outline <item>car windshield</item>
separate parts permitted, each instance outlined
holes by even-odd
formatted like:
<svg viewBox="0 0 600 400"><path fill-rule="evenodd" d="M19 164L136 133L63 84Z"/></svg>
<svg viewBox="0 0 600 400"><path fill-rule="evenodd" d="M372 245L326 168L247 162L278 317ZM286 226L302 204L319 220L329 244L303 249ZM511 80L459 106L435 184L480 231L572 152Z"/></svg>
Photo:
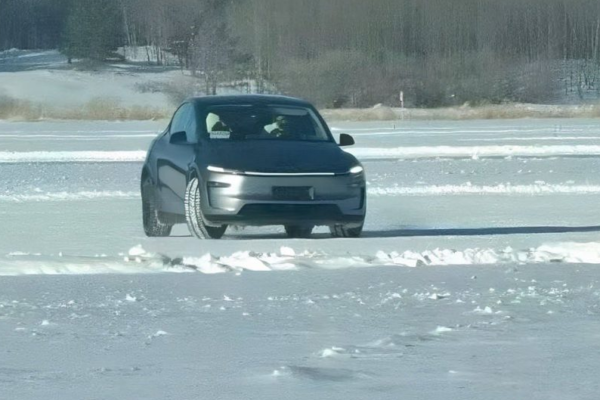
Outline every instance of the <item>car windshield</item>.
<svg viewBox="0 0 600 400"><path fill-rule="evenodd" d="M223 106L213 107L207 110L204 138L211 140L229 140L233 141L246 140L269 140L314 141L322 142L332 140L316 115L310 108L274 105L266 106Z"/></svg>

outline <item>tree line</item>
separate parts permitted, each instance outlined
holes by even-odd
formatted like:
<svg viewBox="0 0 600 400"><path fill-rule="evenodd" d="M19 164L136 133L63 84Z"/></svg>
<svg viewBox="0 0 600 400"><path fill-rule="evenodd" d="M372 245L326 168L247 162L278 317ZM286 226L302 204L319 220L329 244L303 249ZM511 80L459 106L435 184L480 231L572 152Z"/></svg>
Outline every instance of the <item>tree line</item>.
<svg viewBox="0 0 600 400"><path fill-rule="evenodd" d="M115 50L121 46L143 46L147 52L147 62L162 65L174 62L204 82L204 93L215 94L220 84L243 80L254 82L253 90L260 92L276 91L308 98L323 106L367 106L379 103L399 105L401 91L410 105L429 106L508 101L543 102L552 101L560 91L582 97L584 91L600 91L600 1L593 0L287 0L0 0L0 50L15 47L23 49L59 48L71 59L106 60L117 56Z"/></svg>

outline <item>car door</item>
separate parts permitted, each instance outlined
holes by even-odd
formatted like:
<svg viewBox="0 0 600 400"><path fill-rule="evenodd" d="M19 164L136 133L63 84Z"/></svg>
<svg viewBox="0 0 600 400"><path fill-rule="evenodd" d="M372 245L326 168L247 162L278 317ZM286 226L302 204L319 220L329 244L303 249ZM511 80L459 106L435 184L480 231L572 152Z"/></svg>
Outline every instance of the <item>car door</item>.
<svg viewBox="0 0 600 400"><path fill-rule="evenodd" d="M185 102L176 112L171 123L168 134L163 142L164 148L157 160L158 177L162 211L179 214L184 214L184 202L188 171L193 162L198 141L196 115L193 105Z"/></svg>

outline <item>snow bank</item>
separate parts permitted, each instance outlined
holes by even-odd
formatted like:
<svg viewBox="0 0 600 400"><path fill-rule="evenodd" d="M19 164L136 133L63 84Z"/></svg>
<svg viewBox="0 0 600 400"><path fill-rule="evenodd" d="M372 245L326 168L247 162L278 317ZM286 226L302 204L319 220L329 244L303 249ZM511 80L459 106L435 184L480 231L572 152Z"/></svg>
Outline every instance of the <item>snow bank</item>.
<svg viewBox="0 0 600 400"><path fill-rule="evenodd" d="M137 199L141 195L137 192L109 191L83 191L79 192L56 192L29 194L0 194L0 203L48 202L91 200L118 199Z"/></svg>
<svg viewBox="0 0 600 400"><path fill-rule="evenodd" d="M36 162L40 163L55 162L140 162L145 160L146 155L146 151L57 151L47 152L43 151L27 152L0 152L0 163L32 163Z"/></svg>
<svg viewBox="0 0 600 400"><path fill-rule="evenodd" d="M238 252L228 256L217 257L209 254L199 257L171 257L146 252L141 246L134 246L124 258L94 257L63 257L33 256L15 252L0 260L0 276L62 274L138 274L176 272L198 272L206 274L251 271L260 272L308 269L337 269L387 266L408 267L465 265L485 265L557 263L600 264L600 241L591 243L560 243L543 245L537 248L517 251L510 248L503 249L479 248L461 250L445 249L437 249L420 252L409 251L388 253L380 251L373 255L350 255L340 256L308 251L297 253L288 248L283 248L277 253Z"/></svg>
<svg viewBox="0 0 600 400"><path fill-rule="evenodd" d="M368 192L370 196L417 196L440 195L541 195L574 194L582 195L591 194L600 194L600 186L596 185L579 185L557 184L538 183L530 185L513 185L509 183L494 185L473 185L469 183L458 185L441 185L419 186L403 186L381 187L369 188Z"/></svg>
<svg viewBox="0 0 600 400"><path fill-rule="evenodd" d="M487 157L546 157L569 156L596 156L600 155L600 146L596 145L566 145L544 146L524 146L492 145L490 146L444 146L381 148L353 148L345 150L359 158L364 160L371 159L393 158L404 159L427 158L471 158L475 159Z"/></svg>

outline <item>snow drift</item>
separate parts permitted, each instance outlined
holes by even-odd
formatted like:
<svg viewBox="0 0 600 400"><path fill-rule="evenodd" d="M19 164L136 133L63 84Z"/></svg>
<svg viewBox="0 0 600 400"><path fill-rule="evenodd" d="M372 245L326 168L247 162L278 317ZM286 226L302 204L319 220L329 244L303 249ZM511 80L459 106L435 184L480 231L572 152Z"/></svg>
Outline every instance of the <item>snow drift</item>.
<svg viewBox="0 0 600 400"><path fill-rule="evenodd" d="M465 265L520 265L550 263L600 264L600 241L589 243L560 243L543 245L539 247L525 250L481 248L460 250L448 249L437 249L420 252L410 251L388 253L381 251L371 255L336 255L318 251L306 251L299 253L289 247L282 247L278 253L257 253L250 251L237 252L229 256L216 256L209 254L197 257L174 257L146 252L141 246L136 246L120 258L103 256L82 257L30 255L16 252L8 255L0 260L0 276L34 275L133 274L198 272L203 274L238 273L245 271L264 272L309 269L334 269L380 267L414 267Z"/></svg>

